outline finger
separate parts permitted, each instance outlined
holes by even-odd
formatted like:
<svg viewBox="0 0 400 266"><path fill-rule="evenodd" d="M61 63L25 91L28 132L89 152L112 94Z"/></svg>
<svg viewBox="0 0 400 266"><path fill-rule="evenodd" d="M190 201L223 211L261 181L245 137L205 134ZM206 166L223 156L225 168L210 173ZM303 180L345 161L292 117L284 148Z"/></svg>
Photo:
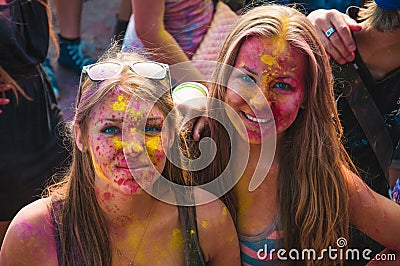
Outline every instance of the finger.
<svg viewBox="0 0 400 266"><path fill-rule="evenodd" d="M346 60L346 61L350 62L354 60L354 51L356 50L356 46L348 22L351 26L357 23L346 15L342 14L339 16L334 16L331 18L331 22L336 31L337 34L333 34L330 38L331 41L335 47L339 52Z"/></svg>
<svg viewBox="0 0 400 266"><path fill-rule="evenodd" d="M201 135L204 130L206 123L206 118L204 117L200 117L196 122L193 128L193 139L196 141L200 141Z"/></svg>
<svg viewBox="0 0 400 266"><path fill-rule="evenodd" d="M0 91L7 91L11 89L11 85L9 84L4 85L6 86L0 86Z"/></svg>
<svg viewBox="0 0 400 266"><path fill-rule="evenodd" d="M326 51L333 59L341 64L343 64L346 62L341 54L331 42L329 38L328 39L325 32L329 29L333 27L329 19L337 13L333 10L318 10L312 12L308 17L312 24L313 24L316 31ZM336 34L334 32L331 37Z"/></svg>
<svg viewBox="0 0 400 266"><path fill-rule="evenodd" d="M320 39L325 49L328 54L328 56L332 57L334 60L340 64L342 64L346 63L345 57L344 59L341 54L332 43L322 30L318 29L317 31Z"/></svg>
<svg viewBox="0 0 400 266"><path fill-rule="evenodd" d="M0 98L0 105L5 105L9 103L11 101L9 99L5 98Z"/></svg>

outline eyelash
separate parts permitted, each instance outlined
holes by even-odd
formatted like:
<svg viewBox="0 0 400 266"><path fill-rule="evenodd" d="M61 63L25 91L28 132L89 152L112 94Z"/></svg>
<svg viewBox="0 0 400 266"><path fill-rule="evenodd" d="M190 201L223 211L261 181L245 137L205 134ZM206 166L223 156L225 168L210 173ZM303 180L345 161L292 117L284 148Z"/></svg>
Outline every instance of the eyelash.
<svg viewBox="0 0 400 266"><path fill-rule="evenodd" d="M274 84L274 88L275 87L278 89L284 90L288 90L292 89L292 86L290 84L283 82L278 82ZM283 88L277 85L284 85L285 87Z"/></svg>
<svg viewBox="0 0 400 266"><path fill-rule="evenodd" d="M118 134L122 131L116 126L108 126L104 127L101 131L102 133L112 135ZM110 130L113 130L113 132L110 132Z"/></svg>
<svg viewBox="0 0 400 266"><path fill-rule="evenodd" d="M247 75L243 75L241 78L244 82L253 83L255 83L254 77L253 79L251 76Z"/></svg>
<svg viewBox="0 0 400 266"><path fill-rule="evenodd" d="M154 134L161 132L161 127L157 125L147 125L145 128L145 132L147 133Z"/></svg>

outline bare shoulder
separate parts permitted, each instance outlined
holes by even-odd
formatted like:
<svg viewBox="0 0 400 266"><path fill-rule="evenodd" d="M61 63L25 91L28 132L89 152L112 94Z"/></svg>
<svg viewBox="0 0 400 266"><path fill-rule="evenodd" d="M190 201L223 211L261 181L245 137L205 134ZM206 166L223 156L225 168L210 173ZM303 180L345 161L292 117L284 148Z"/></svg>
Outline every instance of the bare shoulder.
<svg viewBox="0 0 400 266"><path fill-rule="evenodd" d="M400 235L400 227L398 226L400 219L400 205L377 193L370 188L363 181L360 177L348 170L347 171L346 176L349 189L349 206L350 222L370 237L384 246L400 254L400 240L398 236Z"/></svg>
<svg viewBox="0 0 400 266"><path fill-rule="evenodd" d="M197 223L200 243L206 260L210 265L236 265L236 263L240 264L239 246L238 242L237 233L233 221L229 212L224 203L209 192L197 188L194 193L196 202L200 199L204 200L205 197L211 200L207 203L196 206Z"/></svg>
<svg viewBox="0 0 400 266"><path fill-rule="evenodd" d="M202 189L195 189L194 191L195 199L196 203L208 202L207 203L196 206L196 211L198 220L207 220L211 222L215 222L219 224L231 221L231 217L224 203L214 195Z"/></svg>
<svg viewBox="0 0 400 266"><path fill-rule="evenodd" d="M0 261L1 265L57 265L57 258L55 246L54 233L50 212L50 198L44 198L31 203L20 210L14 218L11 223L6 234L1 250Z"/></svg>

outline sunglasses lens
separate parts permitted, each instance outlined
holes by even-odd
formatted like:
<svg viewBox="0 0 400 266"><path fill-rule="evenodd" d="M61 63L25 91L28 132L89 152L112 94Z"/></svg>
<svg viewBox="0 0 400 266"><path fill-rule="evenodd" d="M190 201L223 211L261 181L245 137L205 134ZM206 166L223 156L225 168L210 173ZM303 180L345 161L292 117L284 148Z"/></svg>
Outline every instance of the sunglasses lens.
<svg viewBox="0 0 400 266"><path fill-rule="evenodd" d="M160 80L165 78L166 76L166 68L163 66L159 64L152 62L136 62L138 63L134 63L131 67L137 74L146 78Z"/></svg>
<svg viewBox="0 0 400 266"><path fill-rule="evenodd" d="M104 62L106 63L102 63L96 64L90 67L87 71L87 73L92 80L95 81L99 81L111 78L119 74L121 70L121 65L117 63L109 62Z"/></svg>

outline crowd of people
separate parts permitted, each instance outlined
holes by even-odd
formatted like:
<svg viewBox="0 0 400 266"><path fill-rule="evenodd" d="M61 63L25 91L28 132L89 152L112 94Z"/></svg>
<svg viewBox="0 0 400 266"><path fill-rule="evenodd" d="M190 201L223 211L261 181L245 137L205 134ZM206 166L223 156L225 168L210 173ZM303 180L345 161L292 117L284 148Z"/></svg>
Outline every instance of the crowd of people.
<svg viewBox="0 0 400 266"><path fill-rule="evenodd" d="M291 1L272 4L267 1L243 1L244 6L233 15L234 23L220 32L210 51L217 58L212 78L205 77L193 57L216 23L219 1L121 1L117 20L114 43L96 62L81 51L80 43L80 20L83 0L65 8L72 12L62 13L62 1L54 0L61 31L57 39L53 32L49 1L0 0L0 92L0 236L1 240L0 265L7 265L292 265L375 265L398 265L400 258L400 211L398 154L396 150L400 137L400 1L377 0L355 1L308 1L307 10ZM59 63L81 73L72 121L64 121L49 77L42 65L46 60L50 40L61 48ZM175 86L189 79L206 85L208 101L201 116L187 120L171 94ZM208 152L215 155L205 167L195 168ZM333 257L325 251L330 248L340 251ZM359 4L342 13L349 4ZM315 252L305 257L303 250Z"/></svg>

